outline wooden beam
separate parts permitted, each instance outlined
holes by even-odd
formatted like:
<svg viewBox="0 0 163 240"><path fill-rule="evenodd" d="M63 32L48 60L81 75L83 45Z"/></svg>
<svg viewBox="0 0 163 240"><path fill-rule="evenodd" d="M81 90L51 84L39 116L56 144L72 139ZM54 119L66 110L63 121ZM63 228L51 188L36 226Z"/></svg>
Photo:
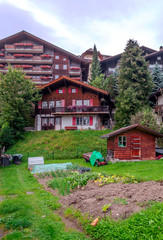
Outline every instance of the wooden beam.
<svg viewBox="0 0 163 240"><path fill-rule="evenodd" d="M52 95L51 89L48 87L48 92L49 90L50 95Z"/></svg>

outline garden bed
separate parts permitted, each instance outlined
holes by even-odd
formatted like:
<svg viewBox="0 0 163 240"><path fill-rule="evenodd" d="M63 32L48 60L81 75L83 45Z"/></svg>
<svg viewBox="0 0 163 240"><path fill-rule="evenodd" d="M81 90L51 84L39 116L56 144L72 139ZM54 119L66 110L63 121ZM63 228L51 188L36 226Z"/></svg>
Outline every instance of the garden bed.
<svg viewBox="0 0 163 240"><path fill-rule="evenodd" d="M149 181L147 182L141 182L139 183L133 180L134 183L125 183L119 182L115 183L111 183L103 185L101 180L89 180L86 186L79 186L71 190L68 195L63 196L58 193L57 189L53 189L47 184L51 178L49 175L49 177L45 176L44 178L38 178L40 184L44 185L46 191L50 191L54 195L60 195L60 202L64 208L72 207L79 210L80 212L89 214L89 216L96 217L104 217L107 215L114 219L123 219L127 218L132 214L152 205L156 202L163 202L163 186L162 182ZM106 205L111 205L105 212L103 210Z"/></svg>

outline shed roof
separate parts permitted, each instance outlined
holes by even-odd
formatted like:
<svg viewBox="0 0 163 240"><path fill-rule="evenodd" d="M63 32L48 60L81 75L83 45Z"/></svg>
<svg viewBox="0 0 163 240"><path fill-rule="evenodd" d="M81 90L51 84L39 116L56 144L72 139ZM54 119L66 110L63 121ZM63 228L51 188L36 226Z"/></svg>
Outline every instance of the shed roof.
<svg viewBox="0 0 163 240"><path fill-rule="evenodd" d="M156 137L161 137L162 139L163 135L163 134L161 134L149 128L142 126L138 124L133 124L135 125L131 125L126 127L121 128L110 133L105 135L101 136L101 138L110 138L125 132L130 130L135 129L143 131L155 136Z"/></svg>

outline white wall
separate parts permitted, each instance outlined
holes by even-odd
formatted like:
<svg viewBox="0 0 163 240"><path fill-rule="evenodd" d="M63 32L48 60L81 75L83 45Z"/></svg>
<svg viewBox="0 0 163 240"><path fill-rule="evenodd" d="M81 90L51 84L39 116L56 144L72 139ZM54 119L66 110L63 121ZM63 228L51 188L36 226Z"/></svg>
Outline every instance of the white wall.
<svg viewBox="0 0 163 240"><path fill-rule="evenodd" d="M163 105L163 95L162 95L158 97L158 105Z"/></svg>
<svg viewBox="0 0 163 240"><path fill-rule="evenodd" d="M95 114L93 117L93 125L89 126L91 125L86 126L88 125L82 125L84 126L80 125L72 125L72 120L73 116L63 116L62 118L61 129L65 129L66 126L70 126L74 127L72 126L77 126L78 129L97 129L98 124L97 120L97 116ZM82 117L89 117L89 115L82 115ZM79 115L75 115L75 117L81 117L81 115L77 116Z"/></svg>

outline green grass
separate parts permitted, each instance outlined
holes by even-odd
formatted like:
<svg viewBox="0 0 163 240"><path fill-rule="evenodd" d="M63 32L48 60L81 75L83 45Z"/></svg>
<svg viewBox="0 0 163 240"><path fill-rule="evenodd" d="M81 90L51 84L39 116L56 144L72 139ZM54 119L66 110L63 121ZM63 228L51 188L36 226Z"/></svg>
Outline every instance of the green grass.
<svg viewBox="0 0 163 240"><path fill-rule="evenodd" d="M48 240L59 239L68 240L83 239L87 239L84 234L73 231L69 232L65 232L63 223L61 221L60 217L57 216L54 211L60 207L57 196L56 198L50 193L43 190L42 187L29 171L27 169L27 164L24 163L20 165L14 165L4 168L0 167L0 178L1 184L0 195L5 196L4 200L0 204L0 223L10 232L2 239L8 240L25 239ZM26 192L33 192L33 194L26 194Z"/></svg>
<svg viewBox="0 0 163 240"><path fill-rule="evenodd" d="M43 156L45 160L56 159L74 159L82 156L86 152L90 152L94 150L98 150L104 154L106 154L106 139L100 139L101 136L109 132L110 130L95 131L93 130L87 130L83 131L52 131L30 132L24 134L24 140L19 140L14 146L10 148L9 153L20 153L24 155L24 159L27 159L28 156L34 157L35 156Z"/></svg>

